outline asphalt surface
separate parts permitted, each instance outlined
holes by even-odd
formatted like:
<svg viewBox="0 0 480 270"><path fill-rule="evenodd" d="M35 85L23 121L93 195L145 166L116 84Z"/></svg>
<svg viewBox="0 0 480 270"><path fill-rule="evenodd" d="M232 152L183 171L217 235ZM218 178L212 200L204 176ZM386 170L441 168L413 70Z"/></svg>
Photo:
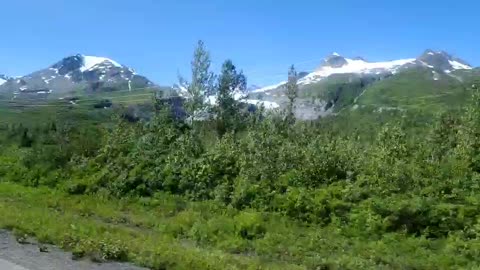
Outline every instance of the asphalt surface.
<svg viewBox="0 0 480 270"><path fill-rule="evenodd" d="M125 263L95 263L88 260L72 260L71 253L63 251L52 245L45 245L47 252L41 252L38 243L33 239L28 239L28 243L24 244L18 243L12 233L4 230L0 230L0 270L148 270Z"/></svg>
<svg viewBox="0 0 480 270"><path fill-rule="evenodd" d="M3 270L29 270L25 268L18 265L2 259L0 259L0 269Z"/></svg>

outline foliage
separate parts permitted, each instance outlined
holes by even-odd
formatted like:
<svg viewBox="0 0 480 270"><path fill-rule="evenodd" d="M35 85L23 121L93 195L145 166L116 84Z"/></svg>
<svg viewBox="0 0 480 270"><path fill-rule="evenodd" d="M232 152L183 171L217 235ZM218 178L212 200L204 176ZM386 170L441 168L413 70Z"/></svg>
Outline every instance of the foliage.
<svg viewBox="0 0 480 270"><path fill-rule="evenodd" d="M195 116L196 113L203 111L205 104L205 100L207 96L213 94L214 90L214 74L210 71L211 59L203 41L199 40L195 49L193 59L191 63L191 73L192 78L190 83L185 82L184 78L180 78L180 85L184 85L187 84L187 90L189 97L185 107L190 116Z"/></svg>
<svg viewBox="0 0 480 270"><path fill-rule="evenodd" d="M216 116L217 133L222 136L227 132L234 131L237 129L238 123L240 120L240 105L234 96L236 92L243 92L246 88L246 78L241 70L239 73L231 60L227 60L223 63L220 76L219 76L217 84L217 107L215 108Z"/></svg>
<svg viewBox="0 0 480 270"><path fill-rule="evenodd" d="M288 75L288 80L286 86L286 95L289 101L286 114L286 122L291 125L295 122L294 108L296 97L297 99L298 93L298 84L297 86L298 76L294 66L292 65L289 70Z"/></svg>

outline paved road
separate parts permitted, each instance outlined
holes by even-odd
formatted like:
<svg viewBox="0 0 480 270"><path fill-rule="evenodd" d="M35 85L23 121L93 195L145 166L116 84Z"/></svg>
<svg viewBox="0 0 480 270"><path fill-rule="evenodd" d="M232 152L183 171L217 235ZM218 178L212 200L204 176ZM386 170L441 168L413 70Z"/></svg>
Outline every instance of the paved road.
<svg viewBox="0 0 480 270"><path fill-rule="evenodd" d="M29 270L25 268L18 265L2 259L0 259L0 270Z"/></svg>
<svg viewBox="0 0 480 270"><path fill-rule="evenodd" d="M88 260L72 260L70 253L62 251L54 246L49 245L47 246L48 252L40 252L38 244L32 239L29 239L29 244L19 244L11 233L0 229L0 270L147 270L147 269L134 266L130 264L122 263L104 263L102 264L94 263Z"/></svg>

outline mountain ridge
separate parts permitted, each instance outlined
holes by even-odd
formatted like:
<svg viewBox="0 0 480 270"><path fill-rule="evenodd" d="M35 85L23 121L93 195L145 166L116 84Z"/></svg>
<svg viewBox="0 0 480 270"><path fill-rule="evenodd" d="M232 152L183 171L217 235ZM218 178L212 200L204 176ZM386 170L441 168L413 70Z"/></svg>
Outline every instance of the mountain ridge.
<svg viewBox="0 0 480 270"><path fill-rule="evenodd" d="M450 73L455 70L464 69L472 69L473 67L467 62L444 51L435 51L427 48L420 56L414 58L410 58L387 61L370 62L361 57L347 58L335 52L325 58L316 69L308 74L297 82L301 85L312 84L320 81L334 74L375 74L390 73L394 74L400 70L406 69L419 66L424 66L445 73ZM278 83L262 87L253 91L257 93L273 90L283 85L287 81L283 81Z"/></svg>
<svg viewBox="0 0 480 270"><path fill-rule="evenodd" d="M8 92L12 93L14 98L28 95L29 97L42 96L46 94L54 94L63 95L75 91L81 90L89 92L93 92L112 91L120 89L127 89L132 90L137 88L152 87L156 85L144 76L138 74L131 68L123 65L116 61L106 57L91 56L79 54L68 56L53 64L43 69L38 70L26 75L15 78L10 78L0 85L0 92Z"/></svg>

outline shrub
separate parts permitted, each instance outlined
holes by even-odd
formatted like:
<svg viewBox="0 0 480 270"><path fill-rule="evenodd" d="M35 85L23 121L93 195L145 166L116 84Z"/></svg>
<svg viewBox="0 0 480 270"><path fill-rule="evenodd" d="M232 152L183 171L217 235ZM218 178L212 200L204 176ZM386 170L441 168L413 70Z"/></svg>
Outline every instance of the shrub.
<svg viewBox="0 0 480 270"><path fill-rule="evenodd" d="M264 219L261 214L251 211L243 211L233 218L236 225L236 231L237 235L246 240L251 240L261 238L264 236L267 230L265 226Z"/></svg>

